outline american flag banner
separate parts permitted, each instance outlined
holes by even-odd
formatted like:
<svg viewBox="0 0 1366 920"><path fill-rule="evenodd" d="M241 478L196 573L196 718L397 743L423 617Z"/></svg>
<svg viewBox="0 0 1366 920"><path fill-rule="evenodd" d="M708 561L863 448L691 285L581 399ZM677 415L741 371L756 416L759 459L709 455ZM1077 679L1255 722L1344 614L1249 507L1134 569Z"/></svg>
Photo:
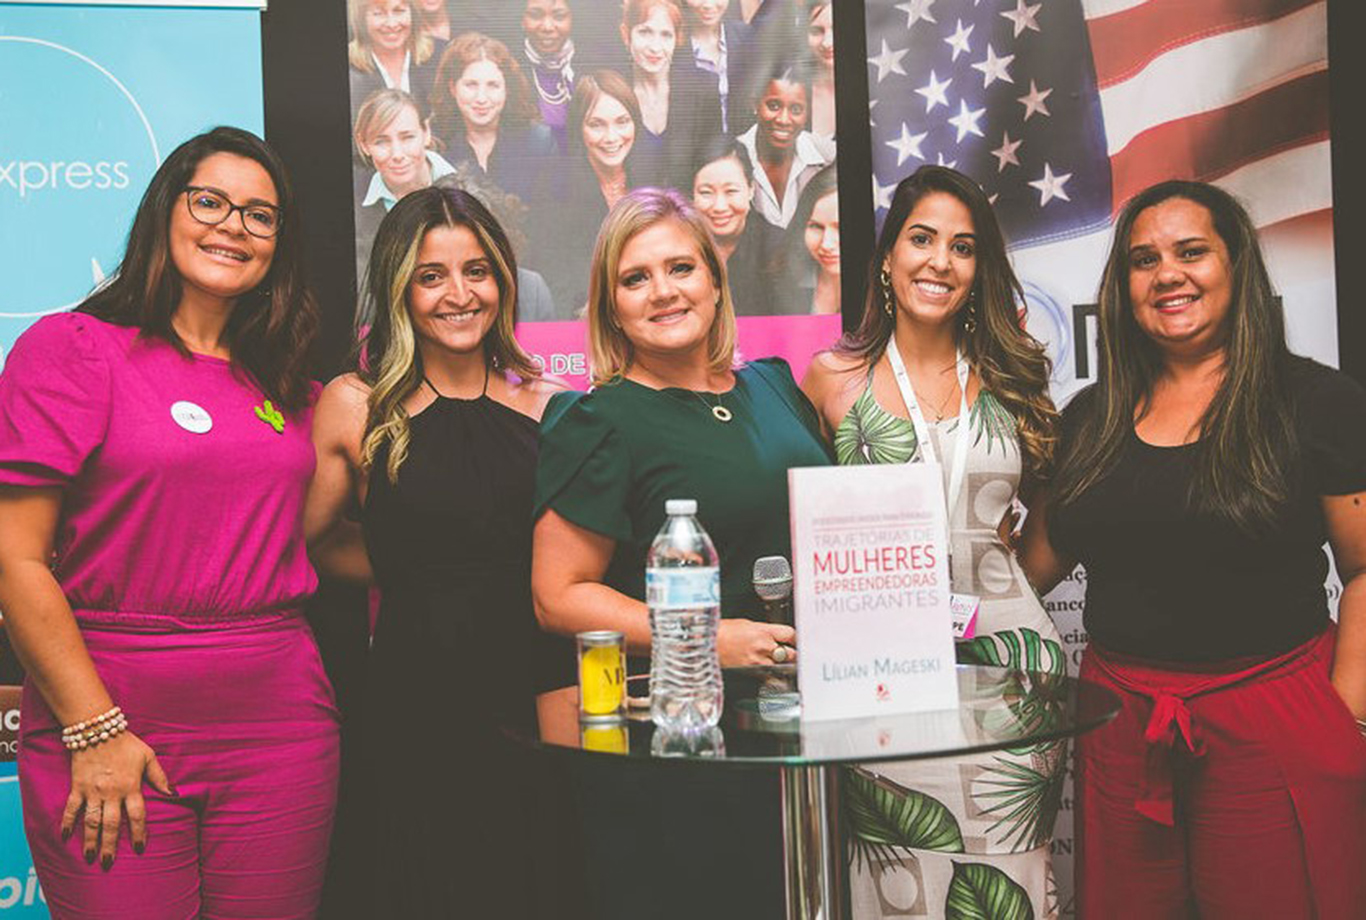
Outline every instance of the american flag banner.
<svg viewBox="0 0 1366 920"><path fill-rule="evenodd" d="M1031 330L1051 344L1059 397L1068 395L1094 371L1087 354L1085 305L1093 301L1114 215L1133 194L1154 182L1174 177L1210 180L1239 196L1260 228L1274 278L1285 301L1293 349L1335 365L1337 356L1333 271L1326 0L869 0L866 18L875 203L880 220L897 181L923 163L949 164L974 177L992 198L1029 296Z"/></svg>
<svg viewBox="0 0 1366 920"><path fill-rule="evenodd" d="M1141 188L1168 178L1197 178L1222 186L1243 201L1257 225L1275 286L1284 303L1291 350L1335 366L1338 357L1329 136L1327 0L867 0L866 30L874 202L880 226L896 182L924 163L949 164L975 178L992 199L1026 293L1029 330L1048 344L1054 363L1054 397L1060 404L1095 377L1094 301L1116 214ZM1056 883L1042 913L1067 917L1073 913L1071 783L1060 792L1058 818L1051 844ZM1081 620L1086 574L1080 568L1045 600L1075 671L1086 636ZM927 885L891 873L874 882L882 916L921 916Z"/></svg>

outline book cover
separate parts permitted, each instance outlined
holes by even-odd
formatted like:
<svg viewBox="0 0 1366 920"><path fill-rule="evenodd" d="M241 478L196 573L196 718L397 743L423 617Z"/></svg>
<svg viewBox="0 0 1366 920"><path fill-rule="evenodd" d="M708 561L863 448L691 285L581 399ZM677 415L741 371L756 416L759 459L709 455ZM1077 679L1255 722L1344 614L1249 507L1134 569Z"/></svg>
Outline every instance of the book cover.
<svg viewBox="0 0 1366 920"><path fill-rule="evenodd" d="M794 579L794 605L798 644L798 673L803 719L837 719L956 708L958 702L949 577L946 517L941 472L937 464L911 464L805 468L789 470Z"/></svg>

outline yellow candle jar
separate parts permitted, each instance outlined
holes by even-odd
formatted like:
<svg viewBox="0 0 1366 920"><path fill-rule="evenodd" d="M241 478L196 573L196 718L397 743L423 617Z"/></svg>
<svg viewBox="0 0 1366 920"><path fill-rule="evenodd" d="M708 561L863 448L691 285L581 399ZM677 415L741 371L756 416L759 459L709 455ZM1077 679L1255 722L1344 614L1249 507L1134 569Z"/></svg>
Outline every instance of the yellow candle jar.
<svg viewBox="0 0 1366 920"><path fill-rule="evenodd" d="M601 630L577 634L577 642L579 666L580 718L587 720L607 720L624 718L626 709L626 692L625 688L626 666L624 636L621 632Z"/></svg>

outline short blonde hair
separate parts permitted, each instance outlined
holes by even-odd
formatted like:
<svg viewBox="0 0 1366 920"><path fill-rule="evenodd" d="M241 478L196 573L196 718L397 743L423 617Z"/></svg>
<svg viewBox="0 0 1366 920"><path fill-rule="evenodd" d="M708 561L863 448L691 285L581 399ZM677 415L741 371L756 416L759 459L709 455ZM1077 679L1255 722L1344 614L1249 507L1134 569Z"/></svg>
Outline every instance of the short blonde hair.
<svg viewBox="0 0 1366 920"><path fill-rule="evenodd" d="M353 140L357 155L364 164L373 168L375 164L366 149L371 138L389 127L404 111L412 110L422 124L421 110L415 99L408 93L400 89L386 88L377 90L367 97L358 110L353 132Z"/></svg>
<svg viewBox="0 0 1366 920"><path fill-rule="evenodd" d="M717 312L707 338L709 369L714 372L728 371L733 367L736 338L735 314L728 286L725 264L719 255L705 220L686 197L674 189L642 187L625 194L611 210L601 226L594 249L590 271L587 313L591 379L596 386L624 377L633 360L633 346L616 320L616 279L623 250L629 241L643 231L666 220L675 220L688 231L709 271L718 293Z"/></svg>

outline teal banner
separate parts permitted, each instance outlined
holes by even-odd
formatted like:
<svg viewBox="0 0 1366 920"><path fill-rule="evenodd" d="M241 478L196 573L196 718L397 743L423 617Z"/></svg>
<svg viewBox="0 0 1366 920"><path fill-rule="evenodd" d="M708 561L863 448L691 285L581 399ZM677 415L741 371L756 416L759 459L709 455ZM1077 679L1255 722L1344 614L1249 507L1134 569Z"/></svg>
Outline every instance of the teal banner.
<svg viewBox="0 0 1366 920"><path fill-rule="evenodd" d="M10 920L48 917L48 912L24 837L18 784L15 763L0 761L0 917Z"/></svg>
<svg viewBox="0 0 1366 920"><path fill-rule="evenodd" d="M260 133L264 130L259 10L0 3L0 258L0 367L16 337L38 317L76 306L103 277L116 271L136 204L159 163L179 142L216 124L232 124ZM9 870L0 864L0 879Z"/></svg>

